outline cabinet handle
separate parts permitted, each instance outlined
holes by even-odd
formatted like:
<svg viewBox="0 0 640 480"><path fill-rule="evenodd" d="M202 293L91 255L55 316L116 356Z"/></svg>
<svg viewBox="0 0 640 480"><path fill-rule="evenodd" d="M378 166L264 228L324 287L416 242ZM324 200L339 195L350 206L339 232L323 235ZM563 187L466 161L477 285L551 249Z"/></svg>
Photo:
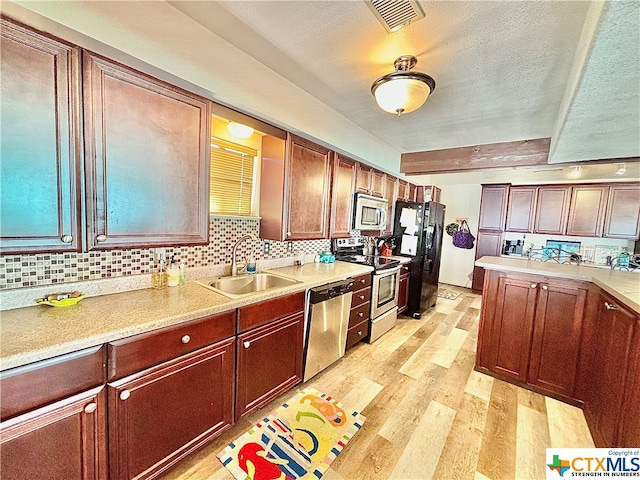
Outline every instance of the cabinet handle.
<svg viewBox="0 0 640 480"><path fill-rule="evenodd" d="M543 285L542 288L544 290L548 290L548 286L547 285Z"/></svg>
<svg viewBox="0 0 640 480"><path fill-rule="evenodd" d="M358 315L359 317L363 317L364 315L364 313L363 312L359 312Z"/></svg>
<svg viewBox="0 0 640 480"><path fill-rule="evenodd" d="M107 236L103 234L96 236L96 241L99 243L101 243L107 240Z"/></svg>
<svg viewBox="0 0 640 480"><path fill-rule="evenodd" d="M291 232L289 230L287 233L287 237L290 237L291 236Z"/></svg>
<svg viewBox="0 0 640 480"><path fill-rule="evenodd" d="M613 304L607 303L609 302L604 302L604 304L607 310L615 310L616 308L617 307Z"/></svg>
<svg viewBox="0 0 640 480"><path fill-rule="evenodd" d="M64 243L72 243L73 239L73 236L71 235L64 235L61 237L61 241Z"/></svg>
<svg viewBox="0 0 640 480"><path fill-rule="evenodd" d="M183 337L182 335L181 341L183 344L187 344L189 343L191 339L189 335L184 335Z"/></svg>
<svg viewBox="0 0 640 480"><path fill-rule="evenodd" d="M249 341L244 341L243 345L245 349L249 348L251 344L251 342Z"/></svg>
<svg viewBox="0 0 640 480"><path fill-rule="evenodd" d="M536 283L532 283L530 286L530 288L535 289L533 288L537 288L537 284Z"/></svg>
<svg viewBox="0 0 640 480"><path fill-rule="evenodd" d="M366 279L362 279L361 278L360 283L364 285L366 283Z"/></svg>
<svg viewBox="0 0 640 480"><path fill-rule="evenodd" d="M90 414L96 411L97 407L97 404L94 402L87 404L84 409L84 412L88 414Z"/></svg>
<svg viewBox="0 0 640 480"><path fill-rule="evenodd" d="M357 332L358 336L362 336L362 331L360 330L358 331Z"/></svg>
<svg viewBox="0 0 640 480"><path fill-rule="evenodd" d="M120 394L120 399L124 401L125 400L127 400L130 396L131 394L129 390L123 390Z"/></svg>
<svg viewBox="0 0 640 480"><path fill-rule="evenodd" d="M364 298L365 300L365 296L363 295L358 295L359 299L363 300Z"/></svg>

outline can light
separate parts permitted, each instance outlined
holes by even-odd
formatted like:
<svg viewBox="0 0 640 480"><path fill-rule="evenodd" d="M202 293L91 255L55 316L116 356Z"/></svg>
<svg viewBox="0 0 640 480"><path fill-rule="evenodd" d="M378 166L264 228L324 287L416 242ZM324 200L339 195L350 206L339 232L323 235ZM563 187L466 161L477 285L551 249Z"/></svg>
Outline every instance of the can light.
<svg viewBox="0 0 640 480"><path fill-rule="evenodd" d="M387 112L399 115L412 112L421 107L428 99L430 95L435 89L435 80L429 75L411 70L417 63L417 57L409 55L405 55L395 59L394 66L396 71L378 78L371 86L371 91L381 109Z"/></svg>

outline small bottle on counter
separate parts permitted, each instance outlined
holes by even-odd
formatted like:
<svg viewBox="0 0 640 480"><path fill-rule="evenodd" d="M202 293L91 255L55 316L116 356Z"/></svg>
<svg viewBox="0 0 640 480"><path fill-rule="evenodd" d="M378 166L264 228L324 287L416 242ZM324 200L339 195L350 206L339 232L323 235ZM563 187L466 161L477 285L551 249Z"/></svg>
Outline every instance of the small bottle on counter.
<svg viewBox="0 0 640 480"><path fill-rule="evenodd" d="M171 287L179 285L179 269L178 265L175 261L175 255L171 260L170 264L167 268L167 286Z"/></svg>
<svg viewBox="0 0 640 480"><path fill-rule="evenodd" d="M256 262L254 257L252 256L248 256L247 259L246 268L246 272L249 274L255 274L256 272Z"/></svg>
<svg viewBox="0 0 640 480"><path fill-rule="evenodd" d="M187 268L186 263L184 259L181 259L179 265L179 285L185 285L186 283L186 272Z"/></svg>
<svg viewBox="0 0 640 480"><path fill-rule="evenodd" d="M153 288L157 289L161 289L167 286L167 275L165 265L165 261L162 257L159 261L159 264L156 270L152 274L152 284Z"/></svg>
<svg viewBox="0 0 640 480"><path fill-rule="evenodd" d="M626 247L623 247L623 251L620 253L618 261L618 265L621 267L628 267L629 265L630 259L630 255Z"/></svg>

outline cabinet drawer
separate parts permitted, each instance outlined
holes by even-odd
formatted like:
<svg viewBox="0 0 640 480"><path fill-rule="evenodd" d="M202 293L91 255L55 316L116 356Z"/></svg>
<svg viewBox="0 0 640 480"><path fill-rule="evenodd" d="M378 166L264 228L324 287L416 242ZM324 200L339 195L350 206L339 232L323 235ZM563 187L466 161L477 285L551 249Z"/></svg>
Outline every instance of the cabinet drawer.
<svg viewBox="0 0 640 480"><path fill-rule="evenodd" d="M410 264L408 263L406 263L401 265L401 269L400 274L401 276L410 274Z"/></svg>
<svg viewBox="0 0 640 480"><path fill-rule="evenodd" d="M276 298L244 307L238 309L238 334L253 328L266 324L276 319L291 315L295 313L304 311L304 292L300 292L290 295Z"/></svg>
<svg viewBox="0 0 640 480"><path fill-rule="evenodd" d="M364 321L369 319L370 311L370 302L365 303L351 309L349 323L349 327L354 326Z"/></svg>
<svg viewBox="0 0 640 480"><path fill-rule="evenodd" d="M0 373L0 416L2 420L6 419L69 396L99 385L105 382L105 348L102 345L46 360L4 371Z"/></svg>
<svg viewBox="0 0 640 480"><path fill-rule="evenodd" d="M119 378L193 351L232 336L235 334L235 309L223 313L123 339L108 344L108 380Z"/></svg>
<svg viewBox="0 0 640 480"><path fill-rule="evenodd" d="M369 301L371 297L371 287L367 287L369 288L359 290L353 292L351 307L354 308L364 303Z"/></svg>
<svg viewBox="0 0 640 480"><path fill-rule="evenodd" d="M372 275L371 273L367 273L353 278L354 282L354 292L361 289L368 287L370 287L372 282Z"/></svg>
<svg viewBox="0 0 640 480"><path fill-rule="evenodd" d="M347 349L353 346L362 340L366 338L369 332L369 320L366 320L361 323L349 328L347 335L347 340L346 347Z"/></svg>

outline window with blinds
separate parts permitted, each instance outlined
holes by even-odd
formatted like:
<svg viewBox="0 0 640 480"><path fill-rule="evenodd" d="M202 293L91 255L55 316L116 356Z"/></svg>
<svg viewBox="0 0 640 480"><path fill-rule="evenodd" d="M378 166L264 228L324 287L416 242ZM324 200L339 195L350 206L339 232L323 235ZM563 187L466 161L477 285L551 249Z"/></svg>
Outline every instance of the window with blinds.
<svg viewBox="0 0 640 480"><path fill-rule="evenodd" d="M215 138L211 139L210 201L210 214L248 216L252 214L252 201L256 158L258 152L253 149Z"/></svg>

